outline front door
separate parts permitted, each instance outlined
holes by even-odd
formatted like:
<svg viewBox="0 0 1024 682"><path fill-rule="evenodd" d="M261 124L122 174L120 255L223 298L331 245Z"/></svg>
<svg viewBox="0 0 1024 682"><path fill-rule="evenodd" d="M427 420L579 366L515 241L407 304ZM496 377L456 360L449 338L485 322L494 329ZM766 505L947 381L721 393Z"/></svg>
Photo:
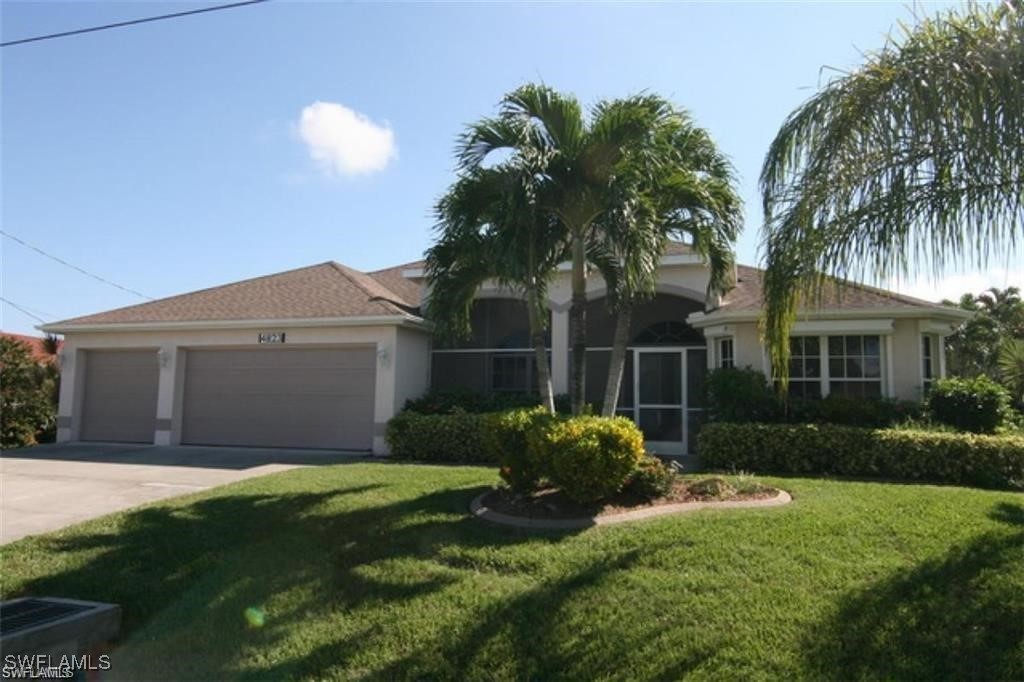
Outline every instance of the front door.
<svg viewBox="0 0 1024 682"><path fill-rule="evenodd" d="M702 347L682 347L672 348L659 347L655 348L635 348L633 357L634 419L643 431L648 450L661 454L683 454L694 450L695 438L704 408L704 391L703 387L707 361L706 349Z"/></svg>

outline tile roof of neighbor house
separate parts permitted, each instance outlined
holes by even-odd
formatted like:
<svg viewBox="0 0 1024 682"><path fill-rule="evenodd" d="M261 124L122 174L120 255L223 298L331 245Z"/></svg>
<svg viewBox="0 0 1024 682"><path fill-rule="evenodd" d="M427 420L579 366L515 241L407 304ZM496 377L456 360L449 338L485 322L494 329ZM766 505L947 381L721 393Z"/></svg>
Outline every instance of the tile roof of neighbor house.
<svg viewBox="0 0 1024 682"><path fill-rule="evenodd" d="M409 270L422 270L425 263L421 260L367 273L358 271L333 261L219 286L113 310L51 323L50 327L228 320L269 320L418 315L423 284L421 279L410 279L404 275ZM945 308L936 304L860 285L850 285L844 289L841 296L833 289L825 293L824 307L843 309L907 307ZM747 266L737 266L737 285L724 296L716 311L742 311L759 310L762 305L762 270ZM691 246L672 241L665 252L670 256L691 254Z"/></svg>
<svg viewBox="0 0 1024 682"><path fill-rule="evenodd" d="M40 364L54 362L54 356L49 354L45 349L43 345L45 338L6 332L0 332L0 336L8 338L22 343L27 346L34 360ZM58 341L58 352L63 342L64 341Z"/></svg>
<svg viewBox="0 0 1024 682"><path fill-rule="evenodd" d="M219 286L113 310L56 322L51 326L222 320L260 320L380 316L390 316L414 313L415 304L390 289L378 279L335 262L334 261Z"/></svg>
<svg viewBox="0 0 1024 682"><path fill-rule="evenodd" d="M947 306L855 283L850 283L843 287L836 285L826 287L822 293L820 308L845 309L896 308L936 308L944 310L951 310ZM763 280L764 270L749 266L737 265L737 280L734 288L725 294L715 311L748 311L761 310L763 306Z"/></svg>

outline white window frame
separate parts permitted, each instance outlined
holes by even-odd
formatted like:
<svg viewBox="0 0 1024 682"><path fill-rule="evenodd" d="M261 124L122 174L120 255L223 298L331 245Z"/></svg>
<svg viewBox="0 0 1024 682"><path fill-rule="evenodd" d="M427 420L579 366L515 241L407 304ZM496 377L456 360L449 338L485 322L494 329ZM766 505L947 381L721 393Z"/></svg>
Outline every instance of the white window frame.
<svg viewBox="0 0 1024 682"><path fill-rule="evenodd" d="M873 330L864 331L839 330L822 333L793 333L790 337L816 337L818 340L821 365L820 380L821 399L831 394L830 386L832 378L830 374L828 340L829 336L875 336L879 337L880 347L880 377L876 379L852 379L852 381L879 382L881 397L894 397L892 358L892 335ZM836 377L837 382L851 380L842 377Z"/></svg>
<svg viewBox="0 0 1024 682"><path fill-rule="evenodd" d="M735 344L734 337L729 336L715 338L715 364L716 368L726 368L724 346L727 342L729 345L729 353L728 357L729 363L728 368L736 368L735 353Z"/></svg>

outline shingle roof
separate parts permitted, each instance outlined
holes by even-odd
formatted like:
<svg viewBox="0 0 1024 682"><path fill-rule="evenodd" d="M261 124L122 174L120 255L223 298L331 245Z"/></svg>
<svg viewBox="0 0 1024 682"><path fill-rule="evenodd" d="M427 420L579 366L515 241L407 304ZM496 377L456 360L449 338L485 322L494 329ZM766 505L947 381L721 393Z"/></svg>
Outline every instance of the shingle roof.
<svg viewBox="0 0 1024 682"><path fill-rule="evenodd" d="M947 306L860 284L850 283L841 287L837 285L828 286L823 290L820 307L839 310L846 309L895 308L935 308L950 310ZM763 306L763 269L738 264L736 285L723 298L715 311L760 311Z"/></svg>
<svg viewBox="0 0 1024 682"><path fill-rule="evenodd" d="M245 320L274 320L388 316L408 314L418 315L423 281L404 277L403 271L422 269L425 262L421 260L367 273L358 271L333 261L215 287L127 307L52 323L46 328L59 329L64 326ZM860 309L906 307L950 310L944 306L861 285L851 284L841 290L830 288L823 294L822 307L834 309ZM759 311L763 306L762 287L763 270L743 265L737 267L737 281L735 287L727 293L714 311ZM681 255L694 253L689 245L671 241L665 255Z"/></svg>
<svg viewBox="0 0 1024 682"><path fill-rule="evenodd" d="M414 306L375 278L335 262L320 264L256 278L54 323L50 326L221 320L332 318L395 315L413 312Z"/></svg>
<svg viewBox="0 0 1024 682"><path fill-rule="evenodd" d="M394 293L400 295L405 305L412 307L418 307L421 301L422 283L418 281L404 277L402 273L407 270L421 270L424 266L426 261L420 260L371 272L367 274Z"/></svg>

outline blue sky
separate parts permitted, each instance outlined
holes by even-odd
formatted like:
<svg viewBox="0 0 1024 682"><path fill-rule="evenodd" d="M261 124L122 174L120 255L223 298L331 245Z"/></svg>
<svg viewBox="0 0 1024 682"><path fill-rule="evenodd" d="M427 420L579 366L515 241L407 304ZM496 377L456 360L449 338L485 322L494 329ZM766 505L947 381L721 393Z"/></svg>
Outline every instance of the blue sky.
<svg viewBox="0 0 1024 682"><path fill-rule="evenodd" d="M849 67L859 62L859 50L881 46L885 32L912 14L905 3L596 4L341 3L273 3L7 48L2 53L2 229L92 272L155 298L333 259L367 271L417 259L431 240L431 206L452 180L452 146L464 124L491 112L503 93L524 82L538 80L575 94L585 103L649 89L689 108L733 160L739 172L748 220L737 251L742 262L755 263L760 222L756 181L763 154L784 116L814 91L821 66ZM2 239L2 295L49 321L139 302L135 296L97 282ZM2 3L2 36L6 40L197 7L187 3ZM943 283L907 285L918 295L1005 284L1024 276L1015 260L1009 272L965 273ZM3 304L0 328L30 332L36 321ZM918 3L919 11L932 12L945 4Z"/></svg>

